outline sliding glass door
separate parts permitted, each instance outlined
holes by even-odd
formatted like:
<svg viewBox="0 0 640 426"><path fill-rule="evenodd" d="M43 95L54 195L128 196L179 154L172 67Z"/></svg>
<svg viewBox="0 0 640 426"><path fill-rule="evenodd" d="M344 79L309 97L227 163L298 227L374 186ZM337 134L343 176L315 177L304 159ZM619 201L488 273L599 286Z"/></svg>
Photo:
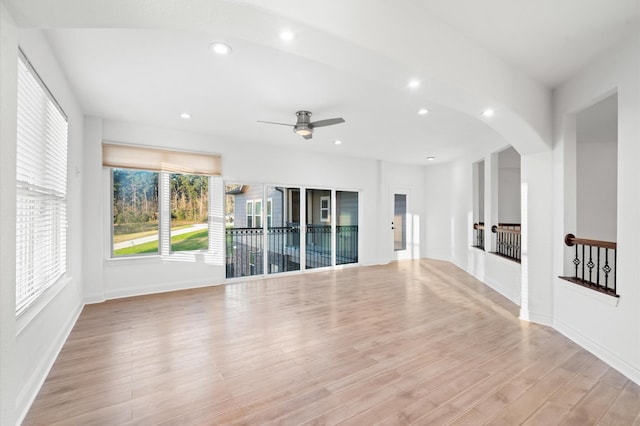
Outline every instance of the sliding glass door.
<svg viewBox="0 0 640 426"><path fill-rule="evenodd" d="M336 191L336 265L358 263L358 192Z"/></svg>
<svg viewBox="0 0 640 426"><path fill-rule="evenodd" d="M301 270L300 259L300 189L296 188L273 186L268 186L266 191L267 235L267 273L271 274Z"/></svg>
<svg viewBox="0 0 640 426"><path fill-rule="evenodd" d="M263 224L265 219L264 194L263 185L226 184L225 189L225 223L226 261L226 277L231 278L258 275L264 274L263 241Z"/></svg>
<svg viewBox="0 0 640 426"><path fill-rule="evenodd" d="M323 189L306 189L306 232L305 236L306 262L306 269L311 269L332 266L332 225L331 202L331 190Z"/></svg>
<svg viewBox="0 0 640 426"><path fill-rule="evenodd" d="M359 201L357 192L255 184L228 184L225 187L226 278L232 278L281 273L358 263L358 231Z"/></svg>

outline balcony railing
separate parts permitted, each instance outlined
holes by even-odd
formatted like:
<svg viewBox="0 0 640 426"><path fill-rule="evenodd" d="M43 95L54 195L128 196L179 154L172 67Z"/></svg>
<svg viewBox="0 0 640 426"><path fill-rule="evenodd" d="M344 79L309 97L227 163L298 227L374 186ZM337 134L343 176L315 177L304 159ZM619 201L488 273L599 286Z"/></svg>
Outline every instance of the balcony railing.
<svg viewBox="0 0 640 426"><path fill-rule="evenodd" d="M226 277L230 278L264 274L263 228L226 228ZM266 241L268 273L292 271L300 269L300 224L288 224L289 226L268 228ZM331 266L331 226L323 225L306 225L306 269ZM358 263L358 226L336 226L336 265Z"/></svg>
<svg viewBox="0 0 640 426"><path fill-rule="evenodd" d="M587 239L577 238L572 234L566 234L564 241L567 247L575 247L574 257L572 262L575 268L573 277L559 277L566 280L613 296L618 297L616 283L616 260L617 242L611 242Z"/></svg>
<svg viewBox="0 0 640 426"><path fill-rule="evenodd" d="M485 226L483 222L478 222L480 223L474 223L473 227L474 231L473 240L473 247L480 248L478 249L484 250L484 238Z"/></svg>
<svg viewBox="0 0 640 426"><path fill-rule="evenodd" d="M491 227L492 232L496 234L496 245L495 254L496 254L520 263L521 259L521 225L512 223L499 223L497 226L495 225Z"/></svg>

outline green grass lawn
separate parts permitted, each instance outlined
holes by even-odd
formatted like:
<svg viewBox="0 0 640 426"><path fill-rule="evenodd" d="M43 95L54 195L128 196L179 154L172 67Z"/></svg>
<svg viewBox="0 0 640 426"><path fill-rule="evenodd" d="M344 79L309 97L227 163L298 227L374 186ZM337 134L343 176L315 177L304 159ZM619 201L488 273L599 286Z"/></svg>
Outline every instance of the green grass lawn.
<svg viewBox="0 0 640 426"><path fill-rule="evenodd" d="M186 251L208 249L208 230L206 229L175 236L171 238L171 251ZM121 256L143 254L158 253L158 240L134 246L116 250L114 252L114 256Z"/></svg>

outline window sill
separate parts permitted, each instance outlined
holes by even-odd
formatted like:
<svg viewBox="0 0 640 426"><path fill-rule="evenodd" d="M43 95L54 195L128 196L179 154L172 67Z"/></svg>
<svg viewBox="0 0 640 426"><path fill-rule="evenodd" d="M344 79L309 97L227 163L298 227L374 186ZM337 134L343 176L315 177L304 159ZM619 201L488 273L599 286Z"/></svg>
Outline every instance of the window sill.
<svg viewBox="0 0 640 426"><path fill-rule="evenodd" d="M196 261L200 257L206 256L209 252L208 250L194 250L190 251L174 252L168 255L158 255L130 256L113 257L105 259L105 263L109 264L110 263L116 264L120 263L124 264L131 263L157 263L165 261L186 261L184 260Z"/></svg>
<svg viewBox="0 0 640 426"><path fill-rule="evenodd" d="M16 336L20 335L35 318L46 308L67 285L72 281L72 277L62 276L59 280L46 290L26 308L16 316Z"/></svg>

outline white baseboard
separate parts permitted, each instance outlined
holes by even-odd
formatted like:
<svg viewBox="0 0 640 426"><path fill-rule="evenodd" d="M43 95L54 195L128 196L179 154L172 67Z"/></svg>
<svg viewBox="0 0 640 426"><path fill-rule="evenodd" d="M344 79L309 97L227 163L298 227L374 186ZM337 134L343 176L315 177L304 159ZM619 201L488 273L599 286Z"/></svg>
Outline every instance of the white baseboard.
<svg viewBox="0 0 640 426"><path fill-rule="evenodd" d="M84 301L85 305L88 304L92 304L101 303L105 301L106 300L104 296L105 295L99 294L101 295L87 295L84 297Z"/></svg>
<svg viewBox="0 0 640 426"><path fill-rule="evenodd" d="M70 316L56 337L55 342L41 359L22 389L16 399L17 425L21 425L46 379L58 356L69 336L81 313L84 306L81 302Z"/></svg>
<svg viewBox="0 0 640 426"><path fill-rule="evenodd" d="M123 288L109 291L106 291L104 296L105 300L146 295L153 294L190 289L213 286L222 284L222 282L214 282L211 280L195 280L193 281L188 281L170 282L152 286Z"/></svg>
<svg viewBox="0 0 640 426"><path fill-rule="evenodd" d="M640 386L640 370L637 366L633 366L610 351L564 322L556 320L553 326L556 330L564 335L585 349L593 354Z"/></svg>
<svg viewBox="0 0 640 426"><path fill-rule="evenodd" d="M530 322L550 327L555 328L553 324L553 317L547 314L543 314L527 311L523 308L521 308L520 315L520 319Z"/></svg>

